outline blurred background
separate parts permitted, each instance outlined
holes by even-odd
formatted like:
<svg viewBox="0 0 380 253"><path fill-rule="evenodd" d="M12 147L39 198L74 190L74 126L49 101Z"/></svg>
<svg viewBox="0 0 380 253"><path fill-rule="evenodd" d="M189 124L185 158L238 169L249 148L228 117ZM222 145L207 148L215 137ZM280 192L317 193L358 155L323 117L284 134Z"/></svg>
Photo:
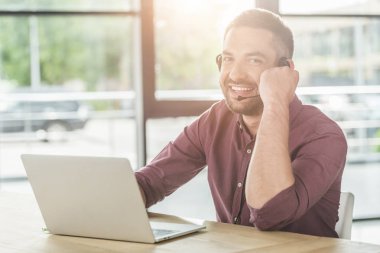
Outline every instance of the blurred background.
<svg viewBox="0 0 380 253"><path fill-rule="evenodd" d="M380 204L380 58L380 0L321 0L317 1L279 0L212 0L206 1L196 0L1 0L0 5L0 191L31 192L20 158L21 153L73 154L119 156L128 157L136 170L148 162L189 123L216 101L222 98L218 83L218 74L214 57L221 51L224 28L231 19L245 9L256 7L266 8L281 15L295 33L295 64L300 73L300 86L297 93L304 103L315 105L337 122L345 132L350 147L341 190L353 192L355 197L353 240L380 243ZM207 168L165 201L155 206L150 210L192 217L215 220L215 213L207 182Z"/></svg>

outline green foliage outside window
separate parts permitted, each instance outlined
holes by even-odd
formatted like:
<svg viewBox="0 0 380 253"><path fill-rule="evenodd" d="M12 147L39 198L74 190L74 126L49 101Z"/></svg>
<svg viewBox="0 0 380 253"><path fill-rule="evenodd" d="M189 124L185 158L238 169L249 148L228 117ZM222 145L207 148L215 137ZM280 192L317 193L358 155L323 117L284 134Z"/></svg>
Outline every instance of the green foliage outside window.
<svg viewBox="0 0 380 253"><path fill-rule="evenodd" d="M41 82L44 86L59 85L75 80L85 83L85 90L89 91L97 89L107 90L112 89L124 90L133 87L131 71L132 65L132 40L130 35L132 31L132 23L130 19L119 17L48 17L38 17L38 35L40 64ZM29 18L11 17L0 17L0 79L12 81L16 87L30 86L31 82L30 71L30 41Z"/></svg>
<svg viewBox="0 0 380 253"><path fill-rule="evenodd" d="M30 71L29 38L29 28L25 25L26 21L26 18L2 17L0 20L0 79L11 81L16 83L20 86L27 86L30 82Z"/></svg>

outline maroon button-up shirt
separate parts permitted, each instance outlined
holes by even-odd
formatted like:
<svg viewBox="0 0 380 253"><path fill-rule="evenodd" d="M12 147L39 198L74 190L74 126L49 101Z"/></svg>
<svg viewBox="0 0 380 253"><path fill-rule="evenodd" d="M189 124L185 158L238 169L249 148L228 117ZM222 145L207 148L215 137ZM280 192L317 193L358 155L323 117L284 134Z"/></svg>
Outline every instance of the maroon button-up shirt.
<svg viewBox="0 0 380 253"><path fill-rule="evenodd" d="M337 237L335 226L338 216L341 180L346 157L347 147L345 137L338 125L313 106L303 105L296 96L290 105L290 129L289 150L295 179L295 183L275 196L259 209L248 206L244 196L245 179L253 148L255 144L255 137L250 135L239 115L230 111L223 101L218 102L187 127L183 131L174 141L169 143L154 159L151 163L135 173L136 177L146 196L147 206L150 206L173 192L200 172L204 167L208 165L208 181L216 210L218 222L235 223L257 227L264 230L280 230L322 236Z"/></svg>

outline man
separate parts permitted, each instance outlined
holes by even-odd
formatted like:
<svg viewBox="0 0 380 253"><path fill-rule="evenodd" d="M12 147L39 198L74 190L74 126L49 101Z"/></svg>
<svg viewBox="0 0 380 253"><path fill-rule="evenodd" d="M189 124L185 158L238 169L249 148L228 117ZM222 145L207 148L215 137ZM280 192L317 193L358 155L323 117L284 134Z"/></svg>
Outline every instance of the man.
<svg viewBox="0 0 380 253"><path fill-rule="evenodd" d="M347 149L346 141L343 133L335 123L314 107L303 105L294 93L298 82L298 74L291 59L293 54L293 37L291 32L278 16L270 12L258 9L244 12L233 20L225 32L222 54L217 58L220 69L220 83L225 99L215 104L190 125L172 142L167 145L150 164L135 173L148 207L161 200L192 178L208 165L208 179L217 214L217 221L253 226L261 230L280 230L322 236L337 237L335 226L338 216L341 180ZM279 63L285 57L285 63Z"/></svg>

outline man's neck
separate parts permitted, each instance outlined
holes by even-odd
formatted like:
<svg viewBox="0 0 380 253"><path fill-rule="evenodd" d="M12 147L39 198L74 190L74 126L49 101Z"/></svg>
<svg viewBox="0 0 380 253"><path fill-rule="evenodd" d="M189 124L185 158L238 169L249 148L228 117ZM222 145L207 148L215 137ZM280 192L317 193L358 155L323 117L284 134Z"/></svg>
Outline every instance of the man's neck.
<svg viewBox="0 0 380 253"><path fill-rule="evenodd" d="M261 119L262 115L262 112L261 114L252 116L242 115L243 121L249 131L252 136L256 136L257 131L260 124Z"/></svg>

